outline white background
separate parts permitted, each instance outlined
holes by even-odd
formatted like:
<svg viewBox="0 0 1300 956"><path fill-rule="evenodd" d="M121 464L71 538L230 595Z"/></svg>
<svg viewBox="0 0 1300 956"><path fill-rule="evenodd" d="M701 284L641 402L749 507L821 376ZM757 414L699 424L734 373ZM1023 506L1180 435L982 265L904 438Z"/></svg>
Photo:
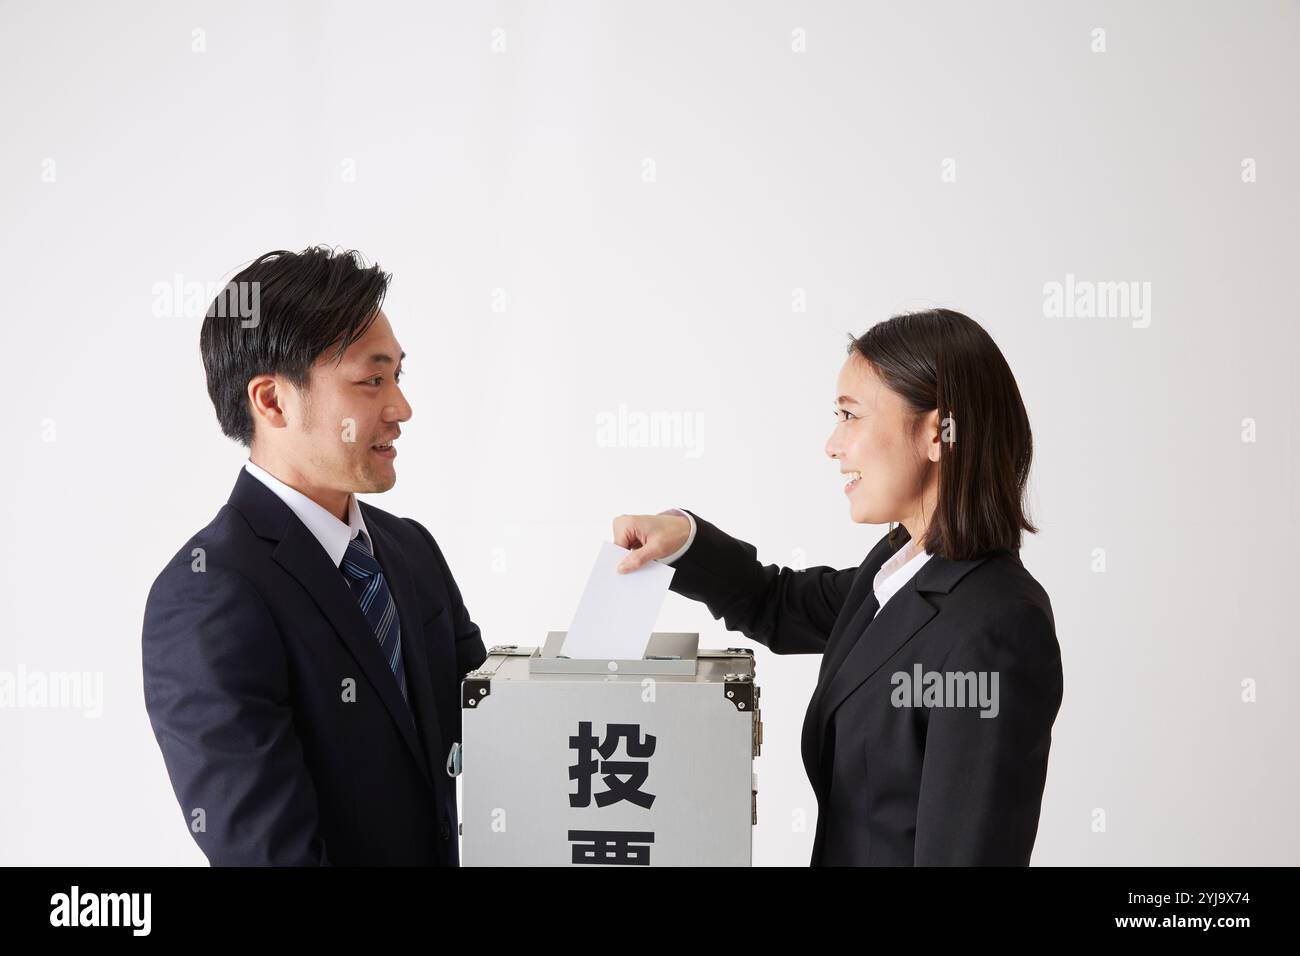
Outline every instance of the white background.
<svg viewBox="0 0 1300 956"><path fill-rule="evenodd" d="M1297 68L1300 16L1294 3L232 3L0 3L0 261L5 301L1 497L5 504L0 670L102 673L104 710L0 709L0 863L203 863L174 797L141 700L140 629L145 594L162 565L225 501L245 454L221 436L203 386L198 312L157 315L157 283L221 281L261 252L319 243L357 248L395 275L386 311L409 358L404 386L416 412L400 443L398 487L371 503L425 522L443 546L486 642L530 644L566 624L615 514L687 506L758 547L766 562L855 566L885 529L853 525L824 444L847 337L900 310L943 304L970 313L995 336L1017 376L1034 426L1033 514L1042 527L1021 555L1053 600L1065 677L1034 863L1297 864L1296 454ZM798 754L799 729L819 660L757 652L768 740L760 761L756 864L806 864L815 806ZM1151 282L1151 321L1045 317L1043 285L1066 278ZM602 447L596 421L624 405L629 412L699 415L694 448ZM670 595L659 627L700 631L704 646L748 645L686 599Z"/></svg>

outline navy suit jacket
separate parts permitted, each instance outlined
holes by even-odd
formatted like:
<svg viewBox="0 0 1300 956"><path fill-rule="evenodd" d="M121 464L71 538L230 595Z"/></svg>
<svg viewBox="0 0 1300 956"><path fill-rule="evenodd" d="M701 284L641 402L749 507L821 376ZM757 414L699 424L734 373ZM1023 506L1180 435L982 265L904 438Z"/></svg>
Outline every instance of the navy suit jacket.
<svg viewBox="0 0 1300 956"><path fill-rule="evenodd" d="M144 701L175 792L193 837L213 865L458 865L455 785L444 769L450 747L461 739L460 681L486 659L479 628L472 622L443 555L425 527L362 503L362 514L397 608L410 702L409 707L342 573L303 523L272 491L242 469L227 505L173 557L156 580L148 597L143 626Z"/></svg>
<svg viewBox="0 0 1300 956"><path fill-rule="evenodd" d="M695 515L698 533L688 552L675 562L671 589L706 604L714 617L777 653L822 654L819 679L806 714L802 736L802 757L819 806L812 860L813 865L1028 865L1036 836L1054 721L1062 700L1064 677L1049 597L1012 551L1002 550L964 561L934 556L880 609L872 581L886 560L909 539L905 528L881 539L858 568L811 567L802 571L759 563L755 549ZM907 678L931 673L997 681L997 708L918 706L906 696Z"/></svg>

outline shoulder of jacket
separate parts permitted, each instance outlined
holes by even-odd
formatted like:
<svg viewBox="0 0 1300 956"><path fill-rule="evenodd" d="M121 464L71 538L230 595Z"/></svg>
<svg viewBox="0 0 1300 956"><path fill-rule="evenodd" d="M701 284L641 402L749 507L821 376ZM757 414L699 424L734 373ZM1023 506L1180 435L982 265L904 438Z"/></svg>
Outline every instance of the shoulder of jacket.
<svg viewBox="0 0 1300 956"><path fill-rule="evenodd" d="M989 557L962 579L947 597L949 605L971 616L978 622L996 623L1014 619L1030 619L1040 615L1050 627L1055 625L1050 599L1047 593L1014 553L1000 552Z"/></svg>
<svg viewBox="0 0 1300 956"><path fill-rule="evenodd" d="M176 580L178 576L188 576L201 573L241 578L253 588L249 573L252 569L248 566L256 559L256 544L259 539L242 513L230 504L225 504L208 524L193 534L167 561L155 579L154 586Z"/></svg>

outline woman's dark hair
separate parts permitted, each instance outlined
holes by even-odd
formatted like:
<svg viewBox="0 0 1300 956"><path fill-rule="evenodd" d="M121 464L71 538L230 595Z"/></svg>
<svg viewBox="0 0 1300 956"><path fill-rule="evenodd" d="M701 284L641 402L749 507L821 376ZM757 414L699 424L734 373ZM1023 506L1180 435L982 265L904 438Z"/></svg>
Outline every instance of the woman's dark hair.
<svg viewBox="0 0 1300 956"><path fill-rule="evenodd" d="M248 447L255 431L246 391L249 380L263 374L283 375L298 388L308 388L311 366L329 349L337 361L354 341L364 335L380 310L391 277L376 264L368 267L357 251L336 252L326 247L312 247L297 253L281 250L265 253L232 278L208 309L200 334L200 347L210 397L223 433Z"/></svg>
<svg viewBox="0 0 1300 956"><path fill-rule="evenodd" d="M865 359L889 389L901 396L918 416L938 408L941 431L937 505L924 539L927 552L951 559L966 559L1001 549L1019 550L1022 531L1036 532L1027 515L1024 497L1032 456L1032 438L1028 417L1015 380L1001 351L983 328L968 316L944 308L895 316L876 325L851 342L848 351Z"/></svg>

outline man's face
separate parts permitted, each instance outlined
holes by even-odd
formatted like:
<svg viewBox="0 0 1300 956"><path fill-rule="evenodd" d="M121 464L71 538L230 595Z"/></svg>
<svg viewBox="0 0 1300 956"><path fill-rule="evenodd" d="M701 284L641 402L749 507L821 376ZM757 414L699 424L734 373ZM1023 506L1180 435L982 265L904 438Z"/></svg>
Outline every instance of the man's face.
<svg viewBox="0 0 1300 956"><path fill-rule="evenodd" d="M412 413L398 384L403 354L385 314L381 310L364 336L352 343L337 364L328 351L312 367L306 391L283 385L279 390L279 403L287 423L284 428L269 430L277 458L290 465L299 481L312 489L332 493L371 493L388 491L395 483L395 446L390 445Z"/></svg>

